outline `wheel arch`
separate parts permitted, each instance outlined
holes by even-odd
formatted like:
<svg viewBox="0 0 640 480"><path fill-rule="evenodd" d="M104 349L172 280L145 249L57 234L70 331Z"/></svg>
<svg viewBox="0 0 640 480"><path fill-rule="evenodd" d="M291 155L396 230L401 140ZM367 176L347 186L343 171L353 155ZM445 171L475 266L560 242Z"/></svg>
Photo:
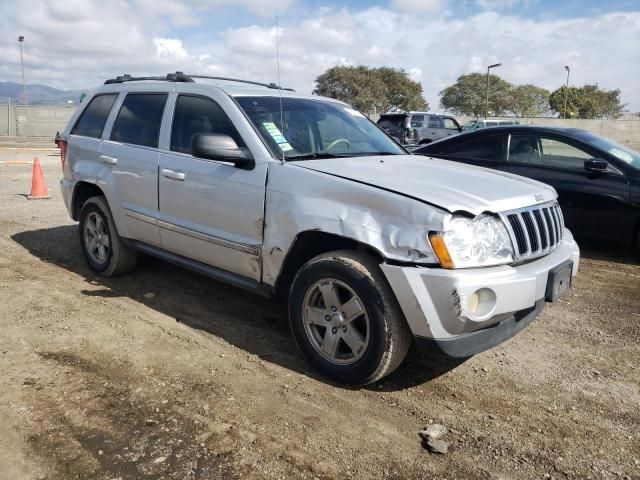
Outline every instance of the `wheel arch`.
<svg viewBox="0 0 640 480"><path fill-rule="evenodd" d="M279 296L287 296L291 284L296 274L305 263L311 259L321 254L337 250L354 250L368 253L375 258L381 263L385 261L386 257L377 249L369 245L354 239L336 234L315 230L308 230L298 234L294 240L284 259L283 263L275 283L275 293Z"/></svg>
<svg viewBox="0 0 640 480"><path fill-rule="evenodd" d="M73 191L71 203L71 216L76 222L79 218L80 212L87 199L96 196L106 196L102 189L95 184L87 181L80 181L76 183Z"/></svg>

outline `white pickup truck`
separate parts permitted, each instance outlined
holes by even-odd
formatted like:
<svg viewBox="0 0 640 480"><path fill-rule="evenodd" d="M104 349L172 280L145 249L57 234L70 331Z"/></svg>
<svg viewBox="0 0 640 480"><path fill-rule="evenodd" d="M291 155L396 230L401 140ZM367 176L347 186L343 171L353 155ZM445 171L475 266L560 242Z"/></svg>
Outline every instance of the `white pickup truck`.
<svg viewBox="0 0 640 480"><path fill-rule="evenodd" d="M71 217L79 221L82 251L93 271L110 277L133 270L138 252L149 254L248 290L288 298L290 324L296 343L309 362L323 374L339 382L354 384L373 383L400 366L413 340L427 348L456 357L472 356L511 337L532 322L546 303L566 293L578 268L579 250L564 222L552 187L520 177L444 161L410 155L377 126L348 105L332 99L298 94L275 86L180 74L136 79L126 75L109 80L84 101L59 139L63 160L62 193Z"/></svg>

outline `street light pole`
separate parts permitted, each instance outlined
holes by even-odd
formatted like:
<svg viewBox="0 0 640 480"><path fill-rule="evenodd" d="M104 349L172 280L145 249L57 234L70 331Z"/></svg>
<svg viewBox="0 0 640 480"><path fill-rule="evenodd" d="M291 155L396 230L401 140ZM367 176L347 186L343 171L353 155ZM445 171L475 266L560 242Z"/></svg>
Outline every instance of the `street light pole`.
<svg viewBox="0 0 640 480"><path fill-rule="evenodd" d="M568 88L570 71L570 67L565 65L564 67L567 72L566 84L565 91L564 110L563 111L563 119L566 119L567 100L568 96Z"/></svg>
<svg viewBox="0 0 640 480"><path fill-rule="evenodd" d="M23 52L22 45L24 40L24 36L19 36L18 39L19 44L20 48L21 68L22 70L22 78L24 93L24 104L28 106L27 92L24 69Z"/></svg>
<svg viewBox="0 0 640 480"><path fill-rule="evenodd" d="M488 115L489 93L489 79L490 69L494 68L499 67L503 64L500 63L496 63L487 67L486 86L486 96L485 115L485 119L486 119Z"/></svg>

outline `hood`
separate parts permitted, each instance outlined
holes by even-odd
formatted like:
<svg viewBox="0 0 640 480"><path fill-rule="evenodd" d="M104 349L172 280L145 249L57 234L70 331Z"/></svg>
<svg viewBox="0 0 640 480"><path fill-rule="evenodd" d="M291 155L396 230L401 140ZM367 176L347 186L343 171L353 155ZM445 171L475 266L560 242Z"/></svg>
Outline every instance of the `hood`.
<svg viewBox="0 0 640 480"><path fill-rule="evenodd" d="M556 199L557 195L553 188L540 182L516 175L475 166L422 156L404 155L362 157L310 160L289 162L297 166L363 183L411 197L440 207L450 212L464 211L477 215L484 212L500 212L535 205Z"/></svg>

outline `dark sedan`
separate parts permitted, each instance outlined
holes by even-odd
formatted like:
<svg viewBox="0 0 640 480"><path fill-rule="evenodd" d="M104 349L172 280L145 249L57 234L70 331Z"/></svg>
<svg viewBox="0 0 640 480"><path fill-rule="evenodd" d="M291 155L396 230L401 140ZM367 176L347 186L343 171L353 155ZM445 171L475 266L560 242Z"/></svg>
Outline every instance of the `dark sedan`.
<svg viewBox="0 0 640 480"><path fill-rule="evenodd" d="M640 247L640 154L624 146L586 131L574 129L528 126L510 126L478 130L442 140L417 149L413 153L481 166L525 176L549 184L557 190L567 226L574 234L621 242Z"/></svg>

